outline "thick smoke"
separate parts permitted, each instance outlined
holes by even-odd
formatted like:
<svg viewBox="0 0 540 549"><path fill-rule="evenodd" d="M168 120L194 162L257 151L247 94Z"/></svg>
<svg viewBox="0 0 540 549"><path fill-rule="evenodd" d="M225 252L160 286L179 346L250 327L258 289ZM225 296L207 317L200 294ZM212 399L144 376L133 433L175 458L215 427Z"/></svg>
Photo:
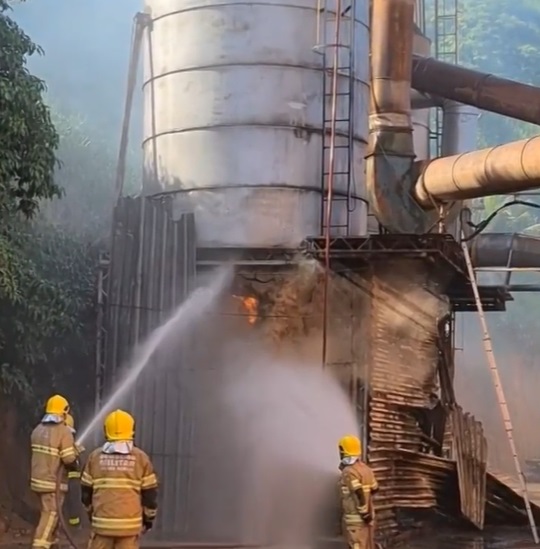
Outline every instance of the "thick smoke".
<svg viewBox="0 0 540 549"><path fill-rule="evenodd" d="M523 303L509 304L508 312L488 314L487 319L494 350L494 355L500 375L514 430L514 436L522 466L526 466L528 460L536 459L540 452L540 435L535 427L540 420L540 410L537 405L540 370L537 355L534 351L534 335L530 334L531 324L522 322L522 313L534 297L529 297L526 307ZM498 400L483 344L479 319L475 313L459 315L456 325L456 369L455 380L457 399L463 407L475 415L483 424L489 447L488 461L493 470L509 475L515 474L515 468L504 427Z"/></svg>
<svg viewBox="0 0 540 549"><path fill-rule="evenodd" d="M50 0L46 2L37 1L14 3L14 15L16 20L35 42L43 48L45 56L33 56L30 60L30 69L46 81L50 99L63 112L72 112L86 118L91 129L113 136L115 152L120 132L130 49L133 15L142 8L142 0L126 0L112 3L107 0ZM141 137L140 124L141 97L139 84L137 88L132 139L133 143L139 143Z"/></svg>
<svg viewBox="0 0 540 549"><path fill-rule="evenodd" d="M226 406L230 409L240 445L244 448L244 489L242 493L240 533L243 541L273 545L279 543L308 542L320 531L319 519L336 500L332 495L332 489L336 490L338 457L337 442L344 434L357 432L357 426L352 409L346 396L333 378L322 370L318 364L278 361L269 355L250 356L232 366L224 392Z"/></svg>

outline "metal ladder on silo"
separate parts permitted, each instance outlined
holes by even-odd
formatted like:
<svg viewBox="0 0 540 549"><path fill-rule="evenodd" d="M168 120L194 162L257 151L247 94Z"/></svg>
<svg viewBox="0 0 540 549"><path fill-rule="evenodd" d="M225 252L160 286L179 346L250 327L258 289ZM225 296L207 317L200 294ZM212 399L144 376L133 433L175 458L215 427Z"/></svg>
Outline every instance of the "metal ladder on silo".
<svg viewBox="0 0 540 549"><path fill-rule="evenodd" d="M433 29L434 57L437 59L446 63L457 64L458 60L458 0L434 0L434 25ZM438 157L442 155L442 128L443 122L441 109L434 109L433 131L430 136L434 142L435 148L435 153Z"/></svg>
<svg viewBox="0 0 540 549"><path fill-rule="evenodd" d="M322 86L322 140L321 163L321 231L324 236L328 231L333 234L348 234L351 209L350 205L351 185L353 178L353 155L354 121L353 117L354 93L354 30L355 0L317 0L317 38L314 50L322 56L323 81ZM333 222L332 206L338 202L344 205L345 217L337 222ZM347 191L338 194L333 191L336 185ZM328 41L329 28L333 30L332 39ZM336 144L338 134L340 139Z"/></svg>

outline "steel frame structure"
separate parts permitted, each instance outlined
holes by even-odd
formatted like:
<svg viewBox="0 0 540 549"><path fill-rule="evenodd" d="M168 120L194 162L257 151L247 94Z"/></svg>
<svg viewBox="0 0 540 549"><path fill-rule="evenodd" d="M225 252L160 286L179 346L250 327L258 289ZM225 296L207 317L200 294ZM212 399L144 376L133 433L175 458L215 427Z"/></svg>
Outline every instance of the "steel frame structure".
<svg viewBox="0 0 540 549"><path fill-rule="evenodd" d="M269 269L285 269L297 264L301 258L301 251L298 249L271 247L273 248L264 248L260 247L254 248L228 247L201 247L197 249L196 263L199 270L208 269L227 264L232 264L237 267Z"/></svg>
<svg viewBox="0 0 540 549"><path fill-rule="evenodd" d="M330 251L332 270L339 274L349 271L363 270L377 262L387 261L395 257L419 260L431 267L438 267L451 279L445 291L451 302L453 311L458 312L476 311L476 304L463 253L458 242L450 235L442 234L408 235L382 234L365 237L334 237L330 243ZM483 306L485 311L503 311L506 307L506 302L513 299L504 286L480 286L480 292ZM305 240L302 246L305 254L322 261L326 252L326 242L322 236Z"/></svg>
<svg viewBox="0 0 540 549"><path fill-rule="evenodd" d="M106 358L107 332L105 318L108 300L109 272L110 259L108 253L102 252L99 257L99 263L97 285L97 311L96 334L95 373L95 384L94 411L97 415L102 406L105 390Z"/></svg>

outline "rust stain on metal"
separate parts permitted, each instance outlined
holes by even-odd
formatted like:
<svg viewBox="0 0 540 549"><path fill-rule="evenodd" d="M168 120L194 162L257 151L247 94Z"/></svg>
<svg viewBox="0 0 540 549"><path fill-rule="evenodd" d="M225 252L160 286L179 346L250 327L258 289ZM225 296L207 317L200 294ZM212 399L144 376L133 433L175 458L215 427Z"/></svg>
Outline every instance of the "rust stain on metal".
<svg viewBox="0 0 540 549"><path fill-rule="evenodd" d="M381 488L375 499L377 515L377 538L384 544L393 542L402 532L397 513L397 509L435 509L446 516L462 517L478 530L483 530L486 524L527 524L523 498L487 471L487 443L481 423L456 404L452 386L453 370L453 356L451 352L451 316L445 309L443 294L436 296L424 284L425 273L408 267L407 261L399 260L400 267L388 264L374 272L372 280L371 337L368 459L376 474ZM426 434L421 418L435 410L429 399L438 386L441 391L437 418L442 421L437 433ZM534 506L535 515L540 514L540 508ZM396 275L396 271L401 274L401 283Z"/></svg>
<svg viewBox="0 0 540 549"><path fill-rule="evenodd" d="M449 420L451 426L452 440L452 458L456 461L457 467L460 498L460 508L462 515L466 518L476 527L481 530L484 526L486 491L487 453L487 443L481 423L468 413L464 413L461 407L457 406L450 411Z"/></svg>

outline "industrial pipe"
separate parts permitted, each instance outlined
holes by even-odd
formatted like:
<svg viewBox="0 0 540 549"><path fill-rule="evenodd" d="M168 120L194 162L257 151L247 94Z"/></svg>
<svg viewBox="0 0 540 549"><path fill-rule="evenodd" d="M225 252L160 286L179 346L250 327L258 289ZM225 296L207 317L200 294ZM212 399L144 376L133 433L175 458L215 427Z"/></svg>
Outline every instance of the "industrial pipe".
<svg viewBox="0 0 540 549"><path fill-rule="evenodd" d="M521 234L501 233L485 233L476 236L470 241L469 248L472 261L475 267L480 268L504 267L513 268L540 268L540 238L538 237Z"/></svg>
<svg viewBox="0 0 540 549"><path fill-rule="evenodd" d="M430 209L441 203L502 194L513 193L540 188L540 135L532 138L485 149L433 160L424 167L413 190L414 195L419 205L426 209Z"/></svg>
<svg viewBox="0 0 540 549"><path fill-rule="evenodd" d="M410 180L414 157L413 130L411 119L410 93L411 81L415 0L373 0L371 15L371 98L370 105L368 151L366 158L366 184L371 206L381 224L386 225L388 215L392 217L391 197Z"/></svg>
<svg viewBox="0 0 540 549"><path fill-rule="evenodd" d="M420 92L412 88L410 93L411 101L411 105L412 109L424 109L429 108L440 107L442 101L440 98L433 96L429 94Z"/></svg>
<svg viewBox="0 0 540 549"><path fill-rule="evenodd" d="M73 549L79 549L72 535L69 527L66 522L61 503L63 501L61 489L61 485L63 480L64 470L63 465L60 465L56 473L55 484L55 497L56 501L59 525L64 533L69 545Z"/></svg>
<svg viewBox="0 0 540 549"><path fill-rule="evenodd" d="M420 92L416 90L411 90L411 104L413 109L441 108L443 115L442 144L442 156L448 156L471 151L475 149L476 145L479 113L476 107L468 105L452 100Z"/></svg>
<svg viewBox="0 0 540 549"><path fill-rule="evenodd" d="M540 88L469 69L460 66L442 62L435 59L426 57L414 56L412 64L412 86L420 92L439 96L495 113L503 115L526 122L540 125Z"/></svg>
<svg viewBox="0 0 540 549"><path fill-rule="evenodd" d="M373 0L371 19L372 24L371 33L371 99L369 121L370 140L368 154L379 154L383 145L385 153L395 153L401 156L413 156L410 96L413 42L413 30L415 0Z"/></svg>
<svg viewBox="0 0 540 549"><path fill-rule="evenodd" d="M441 152L443 157L452 155L461 154L475 150L477 138L479 112L475 107L456 102L452 100L442 99L441 105L443 116L441 143Z"/></svg>

